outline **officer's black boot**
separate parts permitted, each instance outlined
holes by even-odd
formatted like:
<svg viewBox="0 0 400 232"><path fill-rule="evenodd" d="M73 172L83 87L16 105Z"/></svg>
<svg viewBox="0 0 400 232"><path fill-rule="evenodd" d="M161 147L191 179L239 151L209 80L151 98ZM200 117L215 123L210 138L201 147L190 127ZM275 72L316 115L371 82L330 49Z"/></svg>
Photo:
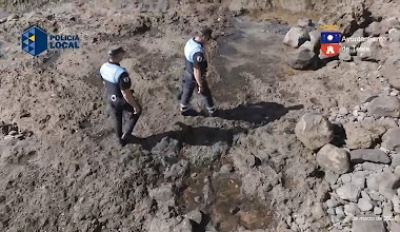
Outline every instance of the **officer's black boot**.
<svg viewBox="0 0 400 232"><path fill-rule="evenodd" d="M181 105L180 109L181 115L186 116L198 116L198 112L193 109L188 105L187 106L183 106Z"/></svg>
<svg viewBox="0 0 400 232"><path fill-rule="evenodd" d="M188 109L190 110L182 111L181 110L181 115L184 116L192 116L192 117L200 115L198 113L198 112L193 109Z"/></svg>
<svg viewBox="0 0 400 232"><path fill-rule="evenodd" d="M207 107L208 115L211 117L217 117L218 115L218 109L217 109L214 107Z"/></svg>
<svg viewBox="0 0 400 232"><path fill-rule="evenodd" d="M125 147L127 143L124 139L120 138L118 141L121 147Z"/></svg>

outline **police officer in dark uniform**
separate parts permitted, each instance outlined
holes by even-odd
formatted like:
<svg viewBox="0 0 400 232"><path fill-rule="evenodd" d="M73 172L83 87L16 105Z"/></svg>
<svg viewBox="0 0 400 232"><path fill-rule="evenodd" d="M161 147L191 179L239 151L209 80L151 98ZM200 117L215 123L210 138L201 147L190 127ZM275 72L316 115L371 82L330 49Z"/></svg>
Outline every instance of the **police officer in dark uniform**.
<svg viewBox="0 0 400 232"><path fill-rule="evenodd" d="M132 132L138 120L141 113L141 108L140 106L133 96L131 88L131 80L125 68L121 67L119 63L121 62L125 53L122 47L118 46L109 50L108 53L109 61L103 64L100 69L100 74L103 80L103 82L106 88L106 101L110 104L112 112L115 118L115 128L118 139L121 146L125 146L132 138ZM129 113L128 126L126 133L123 133L122 124L123 126L123 112Z"/></svg>
<svg viewBox="0 0 400 232"><path fill-rule="evenodd" d="M208 114L211 116L216 116L217 111L216 110L211 93L211 92L205 79L206 74L208 65L203 46L206 42L210 40L212 35L212 29L206 27L201 30L201 34L199 36L189 39L186 44L184 49L185 61L185 67L183 75L183 84L182 91L180 96L181 100L180 109L182 115L186 116L193 115L193 110L190 105L190 100L196 87L198 88L198 92L204 97Z"/></svg>

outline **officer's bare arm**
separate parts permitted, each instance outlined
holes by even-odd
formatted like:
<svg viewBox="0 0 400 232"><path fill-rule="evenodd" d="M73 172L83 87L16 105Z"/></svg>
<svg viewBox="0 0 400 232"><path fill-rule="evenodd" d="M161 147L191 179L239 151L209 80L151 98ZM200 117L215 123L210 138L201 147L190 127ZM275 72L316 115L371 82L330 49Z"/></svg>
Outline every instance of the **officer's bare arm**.
<svg viewBox="0 0 400 232"><path fill-rule="evenodd" d="M195 65L194 68L194 76L200 88L201 86L202 88L202 85L201 72L199 67Z"/></svg>
<svg viewBox="0 0 400 232"><path fill-rule="evenodd" d="M138 112L140 111L140 107L136 100L135 99L132 94L132 91L130 90L131 86L131 80L129 77L128 73L125 72L121 74L121 75L119 78L119 83L122 94L127 103L128 102L133 108L134 106L135 111Z"/></svg>
<svg viewBox="0 0 400 232"><path fill-rule="evenodd" d="M133 96L131 90L129 89L124 89L126 90L121 90L123 96L126 101L133 107L137 110L140 108L139 105L136 100Z"/></svg>

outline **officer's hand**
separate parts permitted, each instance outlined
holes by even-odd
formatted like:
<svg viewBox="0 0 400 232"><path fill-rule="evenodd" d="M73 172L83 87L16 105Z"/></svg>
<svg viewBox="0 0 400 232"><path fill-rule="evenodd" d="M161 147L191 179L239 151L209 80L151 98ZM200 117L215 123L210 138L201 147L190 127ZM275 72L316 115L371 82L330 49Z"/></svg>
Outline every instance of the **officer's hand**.
<svg viewBox="0 0 400 232"><path fill-rule="evenodd" d="M142 111L141 107L135 107L134 110L134 114L140 115Z"/></svg>

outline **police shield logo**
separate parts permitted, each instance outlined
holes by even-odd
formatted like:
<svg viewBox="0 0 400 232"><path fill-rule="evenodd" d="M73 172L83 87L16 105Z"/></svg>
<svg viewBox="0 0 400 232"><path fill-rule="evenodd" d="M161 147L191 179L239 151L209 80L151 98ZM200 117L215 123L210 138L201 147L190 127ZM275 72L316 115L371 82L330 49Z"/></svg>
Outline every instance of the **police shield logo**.
<svg viewBox="0 0 400 232"><path fill-rule="evenodd" d="M203 57L201 56L197 56L197 60L198 62L202 62L203 61Z"/></svg>
<svg viewBox="0 0 400 232"><path fill-rule="evenodd" d="M128 77L124 77L123 80L124 82L128 83L130 80L130 78Z"/></svg>
<svg viewBox="0 0 400 232"><path fill-rule="evenodd" d="M321 44L321 51L324 55L329 57L338 55L340 51L340 44Z"/></svg>
<svg viewBox="0 0 400 232"><path fill-rule="evenodd" d="M32 55L33 56L37 56L39 55L48 49L48 36L46 32L42 28L35 26L31 26L22 33L21 38L22 50Z"/></svg>

